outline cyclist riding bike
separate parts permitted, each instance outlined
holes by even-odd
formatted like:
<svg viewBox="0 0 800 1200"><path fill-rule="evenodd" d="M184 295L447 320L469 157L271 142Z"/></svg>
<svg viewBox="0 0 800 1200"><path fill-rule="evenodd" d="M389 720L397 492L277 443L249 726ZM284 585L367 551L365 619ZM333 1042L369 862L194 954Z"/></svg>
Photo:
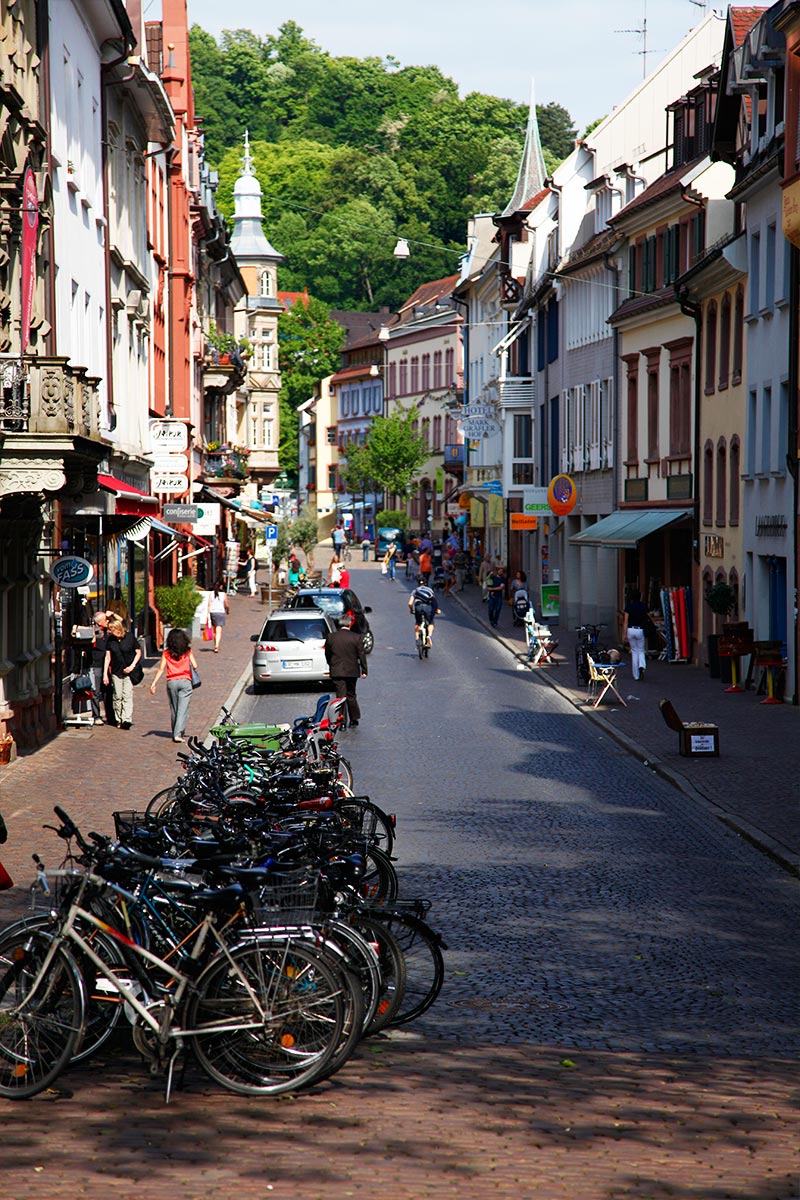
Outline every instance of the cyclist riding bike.
<svg viewBox="0 0 800 1200"><path fill-rule="evenodd" d="M440 611L435 593L424 580L424 576L420 575L418 579L418 585L409 597L408 602L409 611L413 612L415 624L415 634L418 635L422 618L426 618L428 633L428 645L432 644L430 639L434 629L434 615Z"/></svg>

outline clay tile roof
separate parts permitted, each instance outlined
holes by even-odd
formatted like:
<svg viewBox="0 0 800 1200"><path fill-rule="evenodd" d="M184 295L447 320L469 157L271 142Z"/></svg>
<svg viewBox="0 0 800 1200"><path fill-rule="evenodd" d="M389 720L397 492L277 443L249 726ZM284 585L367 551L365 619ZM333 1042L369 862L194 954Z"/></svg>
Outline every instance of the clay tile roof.
<svg viewBox="0 0 800 1200"><path fill-rule="evenodd" d="M550 194L550 187L544 187L521 206L521 211L532 211L544 200L546 196Z"/></svg>
<svg viewBox="0 0 800 1200"><path fill-rule="evenodd" d="M766 7L747 6L749 7L731 7L730 12L731 27L736 47L740 46L747 34L766 10Z"/></svg>
<svg viewBox="0 0 800 1200"><path fill-rule="evenodd" d="M434 281L421 284L399 309L398 314L402 317L408 310L434 303L438 299L451 294L460 277L456 274Z"/></svg>

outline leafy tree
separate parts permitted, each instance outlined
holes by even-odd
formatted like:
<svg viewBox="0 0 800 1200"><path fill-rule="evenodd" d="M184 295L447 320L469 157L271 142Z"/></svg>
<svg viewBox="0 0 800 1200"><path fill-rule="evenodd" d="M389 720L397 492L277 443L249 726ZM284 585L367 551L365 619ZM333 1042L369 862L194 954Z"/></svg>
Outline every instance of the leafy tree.
<svg viewBox="0 0 800 1200"><path fill-rule="evenodd" d="M551 102L543 106L537 105L537 119L541 141L543 148L551 151L553 155L561 161L572 152L577 132L572 123L572 119L568 111L556 102Z"/></svg>
<svg viewBox="0 0 800 1200"><path fill-rule="evenodd" d="M340 460L340 476L349 492L355 495L359 493L365 494L376 490L376 484L371 472L371 466L369 452L366 445L351 444L347 448L346 460Z"/></svg>
<svg viewBox="0 0 800 1200"><path fill-rule="evenodd" d="M425 438L413 429L414 410L399 408L388 417L377 417L372 422L365 445L370 474L378 486L391 494L402 495L407 492L419 471L430 455Z"/></svg>
<svg viewBox="0 0 800 1200"><path fill-rule="evenodd" d="M279 464L285 470L296 470L298 459L298 434L297 407L311 397L317 383L337 369L345 334L341 326L331 319L329 306L310 296L307 302L299 302L280 314L278 324L278 346L282 385L279 397L281 432L279 451Z"/></svg>
<svg viewBox="0 0 800 1200"><path fill-rule="evenodd" d="M291 544L299 546L304 552L309 569L313 569L314 563L314 551L318 538L318 521L316 513L308 505L304 505L299 516L289 524L288 533Z"/></svg>
<svg viewBox="0 0 800 1200"><path fill-rule="evenodd" d="M605 120L605 115L604 115L595 119L586 126L583 135L583 139L587 138L592 131Z"/></svg>

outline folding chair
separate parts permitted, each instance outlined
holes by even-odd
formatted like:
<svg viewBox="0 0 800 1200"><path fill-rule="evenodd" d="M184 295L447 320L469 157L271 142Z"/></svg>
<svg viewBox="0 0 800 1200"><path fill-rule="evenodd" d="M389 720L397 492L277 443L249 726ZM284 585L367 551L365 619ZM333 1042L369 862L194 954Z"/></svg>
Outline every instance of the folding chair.
<svg viewBox="0 0 800 1200"><path fill-rule="evenodd" d="M595 697L592 707L596 709L610 689L623 707L627 706L614 685L616 677L616 666L611 664L597 664L588 654L587 659L589 670L589 698Z"/></svg>

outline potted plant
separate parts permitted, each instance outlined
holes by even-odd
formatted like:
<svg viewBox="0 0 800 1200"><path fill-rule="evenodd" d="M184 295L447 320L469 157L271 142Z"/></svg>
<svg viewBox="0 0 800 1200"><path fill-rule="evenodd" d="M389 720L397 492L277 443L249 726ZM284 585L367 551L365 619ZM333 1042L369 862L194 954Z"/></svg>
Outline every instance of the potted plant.
<svg viewBox="0 0 800 1200"><path fill-rule="evenodd" d="M706 587L704 595L707 605L715 615L723 618L728 616L737 606L738 601L736 589L726 582L721 581ZM708 659L710 674L711 678L720 678L720 661L718 653L719 634L710 632L707 637Z"/></svg>
<svg viewBox="0 0 800 1200"><path fill-rule="evenodd" d="M177 584L158 586L155 589L156 604L164 626L164 641L170 628L183 628L190 637L196 609L202 601L202 597L196 586L193 578L187 576L180 579Z"/></svg>

